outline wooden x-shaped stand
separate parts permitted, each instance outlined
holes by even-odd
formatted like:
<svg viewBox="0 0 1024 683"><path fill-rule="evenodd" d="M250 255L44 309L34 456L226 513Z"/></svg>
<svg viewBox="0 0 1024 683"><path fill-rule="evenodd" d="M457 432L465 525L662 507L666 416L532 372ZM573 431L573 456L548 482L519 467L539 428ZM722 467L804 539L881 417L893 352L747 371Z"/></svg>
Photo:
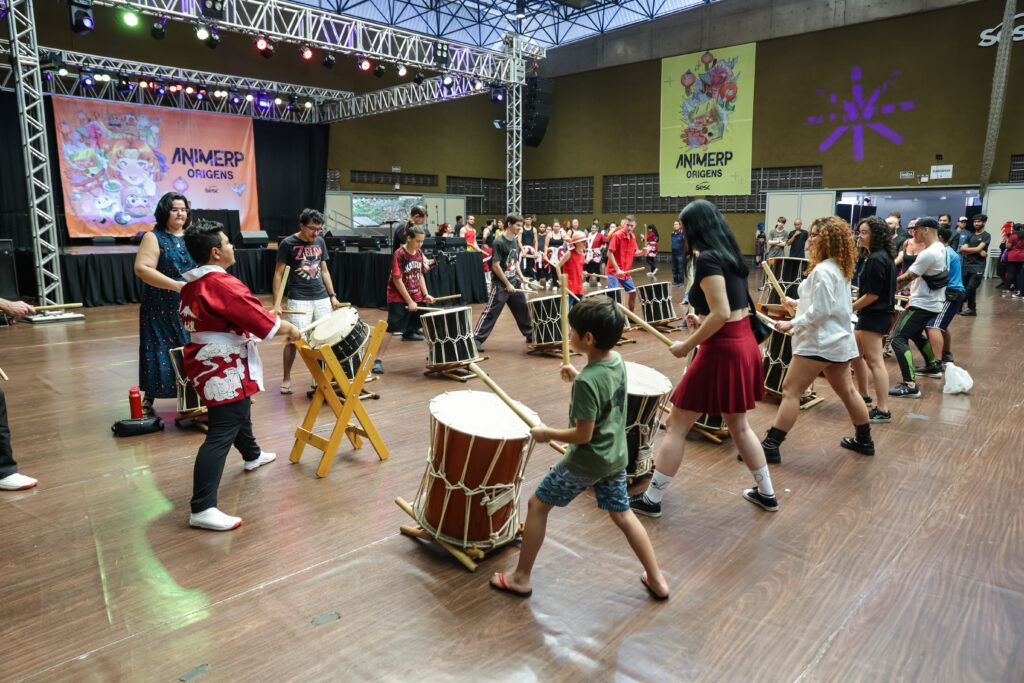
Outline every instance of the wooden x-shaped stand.
<svg viewBox="0 0 1024 683"><path fill-rule="evenodd" d="M316 472L319 477L327 476L343 435L348 437L354 448L362 448L362 437L367 437L381 460L388 458L388 451L361 401L362 390L377 354L387 328L386 322L381 321L374 327L359 367L351 382L346 376L332 348L327 345L313 349L303 340L296 341L296 347L317 385L311 404L303 421L295 433L295 442L290 454L290 461L298 463L307 443L323 453ZM312 432L322 406L326 402L336 417L336 423L329 438L326 439ZM345 401L340 400L335 387ZM350 422L354 415L358 423Z"/></svg>

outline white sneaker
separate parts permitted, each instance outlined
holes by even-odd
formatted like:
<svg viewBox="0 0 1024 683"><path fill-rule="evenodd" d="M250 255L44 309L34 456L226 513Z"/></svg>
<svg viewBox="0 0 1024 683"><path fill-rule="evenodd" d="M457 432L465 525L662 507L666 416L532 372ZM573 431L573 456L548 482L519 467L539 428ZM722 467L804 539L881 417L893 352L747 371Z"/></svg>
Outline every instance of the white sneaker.
<svg viewBox="0 0 1024 683"><path fill-rule="evenodd" d="M256 469L275 460L277 454L269 452L261 452L260 456L256 460L250 461L244 461L244 471L251 471Z"/></svg>
<svg viewBox="0 0 1024 683"><path fill-rule="evenodd" d="M656 268L649 274L653 277L657 275L658 269Z"/></svg>
<svg viewBox="0 0 1024 683"><path fill-rule="evenodd" d="M242 518L228 515L215 508L208 508L198 513L192 513L189 522L190 526L200 528L217 531L225 531L237 528L242 522Z"/></svg>
<svg viewBox="0 0 1024 683"><path fill-rule="evenodd" d="M37 480L33 478L17 473L14 473L0 480L0 490L23 490L31 488L37 485Z"/></svg>

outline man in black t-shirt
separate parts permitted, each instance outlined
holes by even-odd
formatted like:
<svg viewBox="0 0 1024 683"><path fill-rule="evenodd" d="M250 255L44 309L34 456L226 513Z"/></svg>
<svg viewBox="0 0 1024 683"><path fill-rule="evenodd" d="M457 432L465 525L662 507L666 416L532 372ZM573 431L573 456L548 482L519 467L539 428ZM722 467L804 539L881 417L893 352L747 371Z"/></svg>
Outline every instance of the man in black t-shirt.
<svg viewBox="0 0 1024 683"><path fill-rule="evenodd" d="M973 219L973 233L967 235L961 239L960 253L962 257L962 271L965 293L966 309L960 314L966 316L976 316L976 291L981 283L988 258L987 249L991 242L991 235L984 230L987 222L987 214L978 214Z"/></svg>
<svg viewBox="0 0 1024 683"><path fill-rule="evenodd" d="M790 248L788 256L791 258L797 258L801 259L805 258L805 247L807 240L807 232L802 229L802 221L799 217L793 220L794 230L787 235L786 245ZM803 269L799 263L787 262L783 272L783 280L790 282L795 282L801 280ZM787 291L787 295L791 296L795 296L795 294Z"/></svg>
<svg viewBox="0 0 1024 683"><path fill-rule="evenodd" d="M494 239L492 257L490 263L492 282L491 290L486 306L474 329L474 336L478 353L483 351L483 343L489 336L495 323L506 303L512 312L518 327L528 343L532 343L530 316L525 295L519 290L523 277L519 264L519 251L518 236L523 224L522 216L511 214L506 218L504 231Z"/></svg>
<svg viewBox="0 0 1024 683"><path fill-rule="evenodd" d="M278 246L273 285L274 302L278 300L282 287L287 298L283 309L298 312L286 315L289 321L300 329L330 314L333 309L340 307L327 266L329 257L325 242L320 235L324 220L322 213L313 209L305 209L300 216L298 232L285 238ZM290 374L296 353L295 345L285 344L283 354L283 375L280 391L283 395L292 393ZM285 266L290 266L288 281L283 283ZM272 312L279 316L282 310L276 307Z"/></svg>

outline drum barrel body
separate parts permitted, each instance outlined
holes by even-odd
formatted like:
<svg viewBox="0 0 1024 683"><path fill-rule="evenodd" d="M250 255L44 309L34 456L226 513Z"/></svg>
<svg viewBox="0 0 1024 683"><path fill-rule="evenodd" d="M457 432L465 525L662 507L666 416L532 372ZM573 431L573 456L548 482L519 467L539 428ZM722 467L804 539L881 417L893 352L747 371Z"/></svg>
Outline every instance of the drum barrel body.
<svg viewBox="0 0 1024 683"><path fill-rule="evenodd" d="M763 353L764 385L767 390L778 396L782 396L782 387L792 356L792 336L781 333L773 329L763 344Z"/></svg>
<svg viewBox="0 0 1024 683"><path fill-rule="evenodd" d="M530 299L528 303L531 321L533 343L537 345L542 344L558 344L562 343L561 324L561 301L560 296L549 296Z"/></svg>
<svg viewBox="0 0 1024 683"><path fill-rule="evenodd" d="M171 362L176 378L176 395L178 412L186 412L199 409L204 407L204 403L187 375L184 365L183 347L169 349Z"/></svg>
<svg viewBox="0 0 1024 683"><path fill-rule="evenodd" d="M638 294L645 322L653 324L671 320L676 318L671 298L671 285L667 282L659 282L642 285L637 288Z"/></svg>
<svg viewBox="0 0 1024 683"><path fill-rule="evenodd" d="M658 371L634 362L626 361L627 381L627 399L626 430L628 459L626 473L628 477L637 477L647 473L653 468L653 443L662 423L665 412L662 406L667 406L673 388L670 380Z"/></svg>
<svg viewBox="0 0 1024 683"><path fill-rule="evenodd" d="M471 307L461 307L452 310L429 313L420 317L425 338L428 344L428 352L427 367L438 367L471 361L477 358L476 348L472 335Z"/></svg>

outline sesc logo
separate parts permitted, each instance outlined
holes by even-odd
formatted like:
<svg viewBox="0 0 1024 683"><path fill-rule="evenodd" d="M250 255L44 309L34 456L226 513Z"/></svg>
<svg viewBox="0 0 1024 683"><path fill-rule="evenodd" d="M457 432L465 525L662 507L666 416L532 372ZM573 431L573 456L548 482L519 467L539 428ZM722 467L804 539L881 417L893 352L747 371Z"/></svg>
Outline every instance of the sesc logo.
<svg viewBox="0 0 1024 683"><path fill-rule="evenodd" d="M979 33L979 47L989 47L998 44L1002 25L1002 21L994 27L984 30ZM1016 25L1017 20L1024 18L1024 13L1017 13L1014 18L1015 25L1012 31L1012 36L1013 42L1017 42L1024 41L1024 24Z"/></svg>

